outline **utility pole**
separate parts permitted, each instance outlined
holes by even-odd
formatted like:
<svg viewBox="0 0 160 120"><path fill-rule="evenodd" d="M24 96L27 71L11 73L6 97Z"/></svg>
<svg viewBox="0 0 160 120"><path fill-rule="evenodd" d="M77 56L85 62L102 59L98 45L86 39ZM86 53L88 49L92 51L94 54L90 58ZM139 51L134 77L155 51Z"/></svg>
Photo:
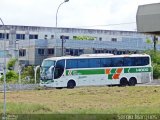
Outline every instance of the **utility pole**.
<svg viewBox="0 0 160 120"><path fill-rule="evenodd" d="M4 78L4 99L3 112L2 120L6 120L6 67L7 69L6 64L6 29L3 21L0 17L0 20L3 26L4 32L4 41L3 39L4 43L4 47L3 45L4 53L4 57L3 55L4 59L4 63L3 67L4 73L3 72ZM2 36L3 36L3 35L2 34Z"/></svg>
<svg viewBox="0 0 160 120"><path fill-rule="evenodd" d="M158 37L157 39L156 35L154 35L153 38L154 50L155 53L156 51L156 46L158 41Z"/></svg>
<svg viewBox="0 0 160 120"><path fill-rule="evenodd" d="M61 51L61 56L63 56L63 54L64 50L63 52L64 46L64 36L62 34L61 38L62 42L60 43L62 43L61 48L62 46Z"/></svg>

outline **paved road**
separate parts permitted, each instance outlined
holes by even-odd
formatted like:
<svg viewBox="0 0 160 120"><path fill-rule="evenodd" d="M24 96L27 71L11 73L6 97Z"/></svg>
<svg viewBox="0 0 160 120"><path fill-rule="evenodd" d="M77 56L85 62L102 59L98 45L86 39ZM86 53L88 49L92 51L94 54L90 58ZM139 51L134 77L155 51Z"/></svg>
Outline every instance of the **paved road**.
<svg viewBox="0 0 160 120"><path fill-rule="evenodd" d="M160 80L154 80L150 83L140 84L135 85L138 86L160 86Z"/></svg>

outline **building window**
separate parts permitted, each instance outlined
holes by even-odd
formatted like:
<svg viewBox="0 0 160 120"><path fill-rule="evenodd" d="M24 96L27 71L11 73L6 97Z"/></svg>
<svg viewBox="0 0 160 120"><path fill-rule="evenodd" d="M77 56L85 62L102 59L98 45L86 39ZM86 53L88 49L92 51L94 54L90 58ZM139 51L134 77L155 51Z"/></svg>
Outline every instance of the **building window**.
<svg viewBox="0 0 160 120"><path fill-rule="evenodd" d="M93 53L109 53L109 50L103 49L93 49Z"/></svg>
<svg viewBox="0 0 160 120"><path fill-rule="evenodd" d="M29 39L38 39L38 35L36 34L30 34L29 37Z"/></svg>
<svg viewBox="0 0 160 120"><path fill-rule="evenodd" d="M45 34L44 39L47 39L48 36L46 35Z"/></svg>
<svg viewBox="0 0 160 120"><path fill-rule="evenodd" d="M21 57L26 56L26 49L19 49L19 56Z"/></svg>
<svg viewBox="0 0 160 120"><path fill-rule="evenodd" d="M40 55L44 55L44 49L38 49L38 54Z"/></svg>
<svg viewBox="0 0 160 120"><path fill-rule="evenodd" d="M20 39L24 40L25 38L25 34L16 34L16 39Z"/></svg>
<svg viewBox="0 0 160 120"><path fill-rule="evenodd" d="M84 53L84 50L82 49L66 49L65 53L67 54L65 55L78 56Z"/></svg>
<svg viewBox="0 0 160 120"><path fill-rule="evenodd" d="M99 41L102 41L102 37L101 38L100 36Z"/></svg>
<svg viewBox="0 0 160 120"><path fill-rule="evenodd" d="M54 53L54 48L49 48L48 50L48 54L51 55L55 54Z"/></svg>
<svg viewBox="0 0 160 120"><path fill-rule="evenodd" d="M69 39L69 36L67 36L61 35L60 38L60 39L64 38L62 39Z"/></svg>
<svg viewBox="0 0 160 120"><path fill-rule="evenodd" d="M0 39L4 39L4 33L0 33ZM9 39L9 33L6 33L6 39Z"/></svg>
<svg viewBox="0 0 160 120"><path fill-rule="evenodd" d="M51 39L54 39L54 35L51 35Z"/></svg>
<svg viewBox="0 0 160 120"><path fill-rule="evenodd" d="M116 42L117 42L117 38L112 38L111 41Z"/></svg>

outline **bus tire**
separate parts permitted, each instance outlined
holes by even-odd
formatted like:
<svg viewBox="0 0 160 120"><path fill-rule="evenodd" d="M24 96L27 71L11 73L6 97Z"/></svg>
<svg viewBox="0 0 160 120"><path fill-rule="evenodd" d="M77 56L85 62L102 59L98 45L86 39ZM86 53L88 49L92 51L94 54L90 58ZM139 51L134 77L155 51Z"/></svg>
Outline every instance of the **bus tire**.
<svg viewBox="0 0 160 120"><path fill-rule="evenodd" d="M135 86L137 83L137 79L135 77L131 77L129 80L129 86Z"/></svg>
<svg viewBox="0 0 160 120"><path fill-rule="evenodd" d="M127 78L121 78L120 81L120 86L127 86L128 85L128 81Z"/></svg>
<svg viewBox="0 0 160 120"><path fill-rule="evenodd" d="M74 80L69 80L67 84L67 88L72 89L76 86L76 84Z"/></svg>

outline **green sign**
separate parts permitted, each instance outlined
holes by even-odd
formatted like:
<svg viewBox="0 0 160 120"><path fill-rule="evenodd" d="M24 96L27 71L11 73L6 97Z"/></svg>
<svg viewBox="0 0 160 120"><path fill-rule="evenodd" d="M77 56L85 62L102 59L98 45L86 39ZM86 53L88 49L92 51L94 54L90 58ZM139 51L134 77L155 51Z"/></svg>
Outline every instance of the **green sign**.
<svg viewBox="0 0 160 120"><path fill-rule="evenodd" d="M96 40L96 37L88 36L73 36L73 39L76 40Z"/></svg>

